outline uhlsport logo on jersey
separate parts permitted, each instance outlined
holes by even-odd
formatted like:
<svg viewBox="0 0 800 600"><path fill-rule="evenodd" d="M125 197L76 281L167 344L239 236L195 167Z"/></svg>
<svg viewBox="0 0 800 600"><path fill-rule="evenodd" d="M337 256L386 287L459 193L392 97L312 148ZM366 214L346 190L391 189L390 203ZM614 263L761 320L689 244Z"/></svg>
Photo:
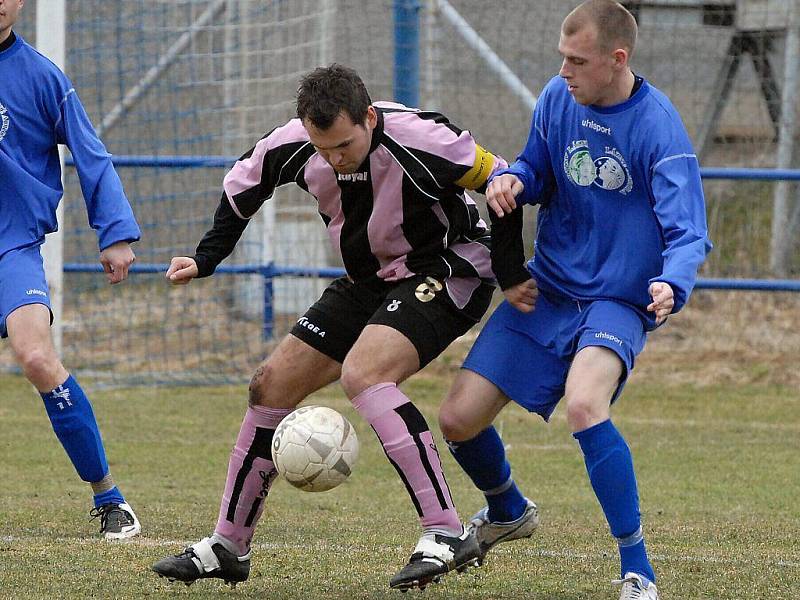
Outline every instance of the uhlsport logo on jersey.
<svg viewBox="0 0 800 600"><path fill-rule="evenodd" d="M10 119L8 115L8 111L6 107L0 102L0 141L2 141L6 135L10 125Z"/></svg>
<svg viewBox="0 0 800 600"><path fill-rule="evenodd" d="M601 156L597 158L593 158L590 152L587 140L575 140L567 148L564 155L563 167L568 180L577 185L583 187L594 185L609 191L618 191L625 196L632 190L633 182L626 162L621 153L614 147L606 145Z"/></svg>

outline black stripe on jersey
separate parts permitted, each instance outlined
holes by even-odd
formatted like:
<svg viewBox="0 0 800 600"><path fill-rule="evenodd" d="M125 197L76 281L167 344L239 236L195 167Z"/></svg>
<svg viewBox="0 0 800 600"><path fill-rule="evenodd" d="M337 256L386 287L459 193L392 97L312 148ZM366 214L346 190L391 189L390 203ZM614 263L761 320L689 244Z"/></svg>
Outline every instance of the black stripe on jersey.
<svg viewBox="0 0 800 600"><path fill-rule="evenodd" d="M368 234L368 227L374 206L374 198L368 157L358 171L366 170L368 173L366 181L355 181L339 180L337 175L337 182L340 189L341 209L344 216L344 220L340 234L340 247L348 250L342 254L344 266L349 276L358 281L376 279L375 273L381 268L379 261L372 251Z"/></svg>
<svg viewBox="0 0 800 600"><path fill-rule="evenodd" d="M402 418L418 449L421 461L430 480L439 501L442 510L446 510L449 508L446 501L443 490L438 481L428 457L426 444L421 440L420 434L430 431L424 418L417 408L410 401L395 408L395 412Z"/></svg>
<svg viewBox="0 0 800 600"><path fill-rule="evenodd" d="M430 199L418 189L408 177L404 177L402 183L402 205L403 215L401 227L404 235L412 248L407 256L407 265L415 272L422 272L432 275L437 275L426 271L417 271L412 265L418 257L428 258L440 254L443 248L448 244L450 235L449 226L442 223L439 218L433 211Z"/></svg>
<svg viewBox="0 0 800 600"><path fill-rule="evenodd" d="M435 123L447 126L450 130L459 135L463 132L463 130L450 122L448 118L439 112L433 111L420 110L386 107L380 107L376 110L386 113L399 113L397 112L413 113L423 120L433 120Z"/></svg>
<svg viewBox="0 0 800 600"><path fill-rule="evenodd" d="M470 276L479 277L479 274L473 264L463 258L451 249L449 248L444 250L441 254L442 259L449 265L453 273L458 274L459 277Z"/></svg>
<svg viewBox="0 0 800 600"><path fill-rule="evenodd" d="M440 156L423 151L419 149L407 147L406 150L418 161L427 166L428 170L435 174L435 179L440 186L452 185L463 177L473 166L455 163Z"/></svg>
<svg viewBox="0 0 800 600"><path fill-rule="evenodd" d="M261 179L258 185L243 191L232 198L241 215L247 218L252 217L266 200L270 198L277 187L295 181L299 172L306 163L315 150L309 141L300 141L285 144L269 150L265 155L262 165ZM253 148L243 158L252 156Z"/></svg>
<svg viewBox="0 0 800 600"><path fill-rule="evenodd" d="M226 517L229 522L234 523L237 505L246 479L252 469L253 464L256 458L260 458L271 461L271 447L273 435L275 430L257 427L255 431L254 439L243 460L243 463L238 473L233 487Z"/></svg>
<svg viewBox="0 0 800 600"><path fill-rule="evenodd" d="M472 165L463 165L455 163L437 155L402 145L385 133L381 138L384 146L401 166L405 172L427 195L431 195L437 200L441 191L450 188L460 191L462 189L453 183L459 180L472 169Z"/></svg>

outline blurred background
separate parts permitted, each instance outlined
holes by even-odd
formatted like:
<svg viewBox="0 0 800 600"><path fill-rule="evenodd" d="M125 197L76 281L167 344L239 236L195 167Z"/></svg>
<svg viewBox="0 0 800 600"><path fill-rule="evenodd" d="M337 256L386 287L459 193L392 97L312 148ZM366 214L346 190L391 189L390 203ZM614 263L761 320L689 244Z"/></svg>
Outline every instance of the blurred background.
<svg viewBox="0 0 800 600"><path fill-rule="evenodd" d="M512 161L526 142L535 96L561 66L557 48L561 20L579 2L559 0L508 0L498 3L454 0L66 0L64 67L116 164L144 234L135 248L139 270L123 285L110 288L99 271L97 239L89 227L74 168L66 166L63 229L64 268L61 343L66 367L101 384L242 382L326 286L339 258L331 253L314 198L297 189L281 188L251 223L235 254L222 264L231 270L177 289L166 284L163 273L172 255L190 255L211 222L227 167L268 131L295 116L294 96L300 76L319 65L339 62L358 69L375 100L397 100L444 112L456 125L471 130L482 145ZM623 3L635 14L641 28L632 68L667 94L680 111L704 169L709 226L715 249L700 273L705 281L743 280L739 290L700 290L671 326L654 334L653 369L662 353L674 361L667 375L709 381L720 378L787 383L799 390L800 314L800 290L800 205L796 183L775 179L775 171L797 168L798 1L792 0L664 0ZM48 27L61 27L48 11L48 0L28 0L16 28L34 47L48 42ZM6 344L1 345L0 370L15 370ZM535 210L530 210L528 236L533 239Z"/></svg>

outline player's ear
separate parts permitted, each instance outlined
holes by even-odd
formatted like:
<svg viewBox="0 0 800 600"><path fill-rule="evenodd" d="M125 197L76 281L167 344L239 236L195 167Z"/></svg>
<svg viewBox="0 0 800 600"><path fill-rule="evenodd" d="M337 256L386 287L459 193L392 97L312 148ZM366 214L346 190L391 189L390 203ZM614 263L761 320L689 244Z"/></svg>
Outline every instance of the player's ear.
<svg viewBox="0 0 800 600"><path fill-rule="evenodd" d="M628 63L629 55L628 51L624 48L618 48L613 51L614 67L620 69L627 67Z"/></svg>
<svg viewBox="0 0 800 600"><path fill-rule="evenodd" d="M367 115L366 119L367 127L370 131L376 127L378 119L376 110L371 104L367 110Z"/></svg>

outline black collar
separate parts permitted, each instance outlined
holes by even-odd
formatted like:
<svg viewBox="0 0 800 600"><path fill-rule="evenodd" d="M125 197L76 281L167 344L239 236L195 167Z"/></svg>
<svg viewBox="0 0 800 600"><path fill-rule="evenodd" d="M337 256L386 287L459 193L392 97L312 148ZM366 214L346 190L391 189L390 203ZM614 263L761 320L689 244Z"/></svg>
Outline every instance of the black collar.
<svg viewBox="0 0 800 600"><path fill-rule="evenodd" d="M17 38L12 30L8 38L1 43L0 44L0 52L5 51L13 45Z"/></svg>

